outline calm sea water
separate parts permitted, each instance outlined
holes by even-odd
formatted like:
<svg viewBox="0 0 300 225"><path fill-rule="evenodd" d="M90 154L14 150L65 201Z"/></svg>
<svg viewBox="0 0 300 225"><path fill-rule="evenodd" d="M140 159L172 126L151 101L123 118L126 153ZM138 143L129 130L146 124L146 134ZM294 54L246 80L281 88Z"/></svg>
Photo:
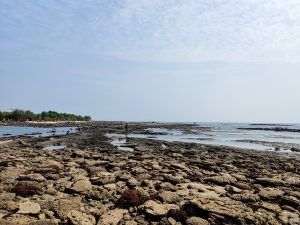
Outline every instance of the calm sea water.
<svg viewBox="0 0 300 225"><path fill-rule="evenodd" d="M278 143L295 144L300 145L300 132L291 132L287 131L281 132L261 130L241 130L237 128L276 128L276 127L292 129L300 129L300 124L257 124L235 123L196 123L193 129L189 130L154 128L148 128L147 130L152 131L153 134L149 135L131 133L133 134L128 134L128 137L137 138L154 139L166 141L176 141L198 143L219 145L267 151L274 151L275 147L268 144L260 143L248 143L252 141L261 141L271 143ZM52 128L25 127L11 126L0 126L0 137L24 135L33 136L42 136L63 135L67 133L72 133L76 132L76 127L56 127L54 133ZM118 134L108 134L107 136L113 139L113 144L117 146L124 145L125 136ZM285 148L281 147L280 151L285 152L291 152L289 148ZM130 150L123 146L124 150Z"/></svg>
<svg viewBox="0 0 300 225"><path fill-rule="evenodd" d="M59 135L63 135L67 133L72 133L76 132L76 127L58 127L54 129L52 128L29 127L13 126L0 126L0 137L8 136L6 137L13 136L25 135L30 136L41 136L45 137L46 136Z"/></svg>
<svg viewBox="0 0 300 225"><path fill-rule="evenodd" d="M300 144L300 132L281 132L261 130L241 130L237 128L277 128L300 129L300 124L258 124L236 123L195 123L195 128L189 131L176 129L148 128L147 130L154 132L150 135L140 134L128 134L128 137L137 138L156 139L166 141L176 141L207 144L220 145L266 151L274 151L276 147L261 143L250 143L246 141L260 141L272 143L275 142L290 144ZM112 134L108 134L108 137L119 140L124 139L124 135ZM290 148L282 148L278 151L291 153ZM165 134L158 134L163 133Z"/></svg>

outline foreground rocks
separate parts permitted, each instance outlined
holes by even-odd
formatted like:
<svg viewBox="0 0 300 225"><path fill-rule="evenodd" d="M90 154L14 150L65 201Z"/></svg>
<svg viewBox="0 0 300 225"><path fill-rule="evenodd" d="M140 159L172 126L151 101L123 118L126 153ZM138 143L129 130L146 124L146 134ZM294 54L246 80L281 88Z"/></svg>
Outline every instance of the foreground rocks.
<svg viewBox="0 0 300 225"><path fill-rule="evenodd" d="M116 125L85 128L81 133L69 135L65 137L57 137L54 141L68 145L65 150L42 151L40 146L49 142L49 138L22 138L0 145L0 224L18 224L49 225L62 224L85 225L107 225L168 224L175 225L244 224L300 224L300 177L299 173L300 163L299 156L251 151L184 143L164 143L153 140L129 139L129 144L140 150L132 152L120 151L113 147L103 135L106 132L118 132L121 128ZM141 125L137 125L136 129L141 129Z"/></svg>

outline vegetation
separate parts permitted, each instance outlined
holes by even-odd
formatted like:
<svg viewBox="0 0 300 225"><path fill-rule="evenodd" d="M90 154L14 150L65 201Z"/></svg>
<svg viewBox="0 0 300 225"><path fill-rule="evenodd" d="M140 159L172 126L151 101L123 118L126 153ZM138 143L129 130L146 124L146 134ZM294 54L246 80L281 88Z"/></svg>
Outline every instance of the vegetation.
<svg viewBox="0 0 300 225"><path fill-rule="evenodd" d="M10 112L1 112L0 110L0 121L90 121L92 117L88 116L83 116L71 114L63 113L59 113L54 111L50 111L46 112L44 111L41 113L36 114L28 110L27 111L23 110L16 109Z"/></svg>

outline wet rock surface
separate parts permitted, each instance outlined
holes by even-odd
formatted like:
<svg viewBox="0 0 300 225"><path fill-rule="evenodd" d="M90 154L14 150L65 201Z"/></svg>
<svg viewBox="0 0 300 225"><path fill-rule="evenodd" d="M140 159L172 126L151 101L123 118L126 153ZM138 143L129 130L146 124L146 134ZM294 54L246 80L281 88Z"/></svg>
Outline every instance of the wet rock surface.
<svg viewBox="0 0 300 225"><path fill-rule="evenodd" d="M236 149L219 146L211 146L191 143L165 142L154 140L128 139L128 144L137 150L132 152L122 151L111 145L110 140L103 135L110 132L120 133L124 131L124 127L116 123L89 124L76 134L52 138L39 138L19 137L0 146L0 224L47 224L99 225L174 224L178 225L211 224L300 224L300 160L299 155ZM189 126L180 125L146 124L130 124L129 129L138 133L151 126L157 126L169 128L180 128L188 130ZM55 144L62 143L67 146L64 150L42 151L44 144Z"/></svg>

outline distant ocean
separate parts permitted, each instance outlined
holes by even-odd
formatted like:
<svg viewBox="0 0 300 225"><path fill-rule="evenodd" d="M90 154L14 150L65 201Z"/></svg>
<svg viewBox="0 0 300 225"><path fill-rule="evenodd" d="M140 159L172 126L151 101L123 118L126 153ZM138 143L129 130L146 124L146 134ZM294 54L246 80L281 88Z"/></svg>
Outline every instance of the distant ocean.
<svg viewBox="0 0 300 225"><path fill-rule="evenodd" d="M139 138L154 139L168 141L176 141L219 145L267 151L273 151L275 150L283 152L290 152L291 146L298 145L300 146L300 132L290 132L288 129L300 129L300 124L260 124L238 123L218 123L196 122L194 128L189 131L177 129L149 128L147 130L152 131L152 134L128 134L128 137ZM0 126L0 137L5 137L22 135L35 136L42 136L63 135L67 133L71 133L76 132L75 127L58 127L54 130L51 128L25 127L11 126ZM121 140L124 136L117 134L111 134L108 136L117 138ZM279 131L270 130L275 128L286 129L286 131ZM251 130L246 130L243 128L251 128ZM278 144L279 148L276 148L278 142L283 144ZM264 129L271 129L269 130L262 130Z"/></svg>

